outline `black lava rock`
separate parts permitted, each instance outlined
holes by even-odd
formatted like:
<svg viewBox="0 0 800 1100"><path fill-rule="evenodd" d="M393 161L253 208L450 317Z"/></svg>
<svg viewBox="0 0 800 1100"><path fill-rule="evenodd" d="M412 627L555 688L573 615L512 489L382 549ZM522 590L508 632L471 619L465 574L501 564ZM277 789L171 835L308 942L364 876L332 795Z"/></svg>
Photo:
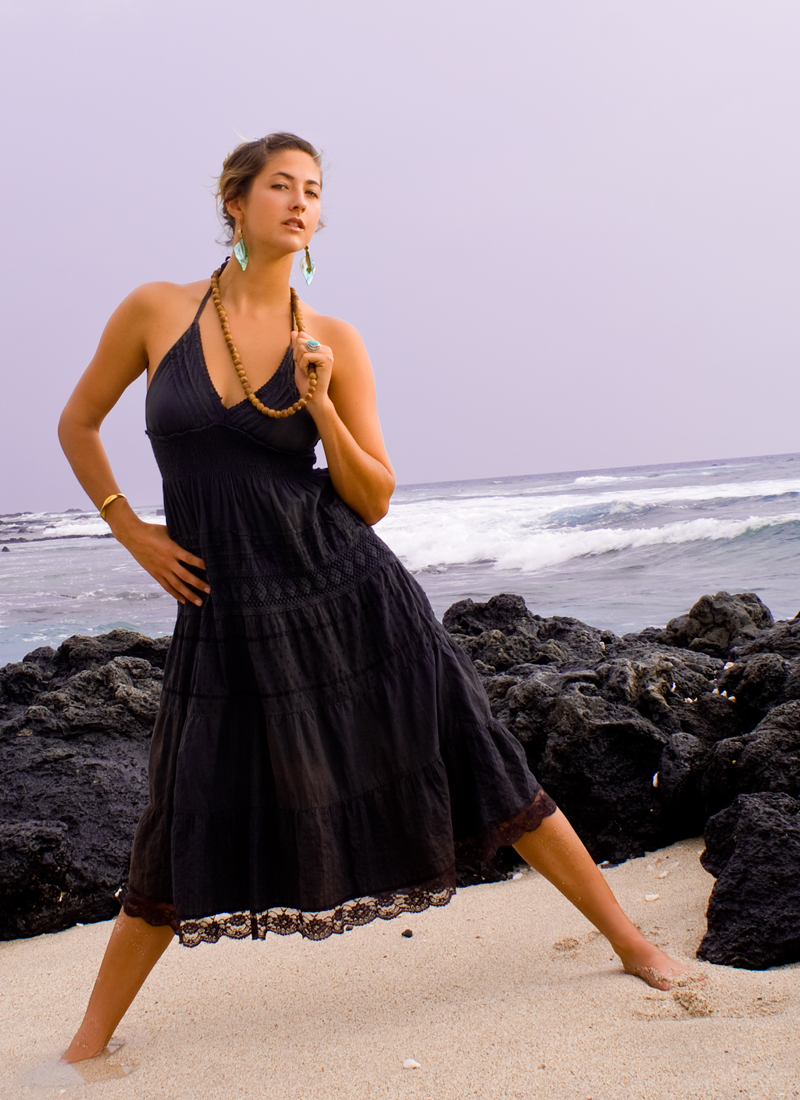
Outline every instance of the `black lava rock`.
<svg viewBox="0 0 800 1100"><path fill-rule="evenodd" d="M704 772L711 749L707 742L691 733L680 731L671 736L660 758L657 779L658 795L665 813L664 830L675 839L688 838L702 833L708 815L706 798L703 783Z"/></svg>
<svg viewBox="0 0 800 1100"><path fill-rule="evenodd" d="M735 660L758 653L776 653L787 658L800 656L800 612L793 619L781 621L757 634L752 640L744 641L736 645L731 652L731 657Z"/></svg>
<svg viewBox="0 0 800 1100"><path fill-rule="evenodd" d="M45 647L0 671L0 750L4 780L0 792L0 940L28 936L114 916L118 908L117 893L125 879L134 829L147 800L146 769L150 735L160 694L163 661L169 639L153 640L132 632L118 630L97 638L71 638L55 651Z"/></svg>
<svg viewBox="0 0 800 1100"><path fill-rule="evenodd" d="M775 624L769 611L754 593L702 597L688 614L662 630L652 628L620 638L565 617L546 618L530 613L519 596L500 595L480 605L465 599L451 607L442 621L481 673L494 715L506 724L524 746L529 765L570 818L595 859L615 862L702 831L707 818L745 789L791 789L800 778L800 765L793 755L791 730L752 732L780 704L800 697L800 669L792 658L759 650L760 638L772 635L788 654L796 638L800 648L800 623ZM756 742L733 783L726 764L735 740L752 736ZM753 761L775 750L783 783ZM754 652L731 648L736 641Z"/></svg>
<svg viewBox="0 0 800 1100"><path fill-rule="evenodd" d="M773 708L753 731L741 736L720 741L709 752L702 779L707 806L714 812L730 804L739 793L781 792L800 797L800 701L795 701Z"/></svg>
<svg viewBox="0 0 800 1100"><path fill-rule="evenodd" d="M603 658L604 650L604 637L613 638L611 632L603 632L572 618L560 616L546 618L530 613L523 600L517 596L502 594L493 597L484 604L476 604L470 599L459 601L446 611L443 617L443 625L459 642L472 659L492 671L499 671L527 664L554 664L567 666L583 663L595 663Z"/></svg>
<svg viewBox="0 0 800 1100"><path fill-rule="evenodd" d="M585 695L579 686L560 697L551 711L551 728L539 767L539 779L566 814L596 861L606 860L618 862L664 845L669 834L665 831L661 802L652 781L669 737L646 718L629 708L594 695Z"/></svg>
<svg viewBox="0 0 800 1100"><path fill-rule="evenodd" d="M708 929L698 950L698 956L710 962L748 969L760 969L800 961L800 801L785 794L739 794L732 804L708 820L705 834L706 850L701 859L705 868L716 877L707 912Z"/></svg>
<svg viewBox="0 0 800 1100"><path fill-rule="evenodd" d="M687 614L669 621L660 638L664 644L688 648L718 656L726 656L733 645L740 645L755 639L762 630L773 626L773 619L769 610L754 592L735 595L722 591L713 596L702 596Z"/></svg>

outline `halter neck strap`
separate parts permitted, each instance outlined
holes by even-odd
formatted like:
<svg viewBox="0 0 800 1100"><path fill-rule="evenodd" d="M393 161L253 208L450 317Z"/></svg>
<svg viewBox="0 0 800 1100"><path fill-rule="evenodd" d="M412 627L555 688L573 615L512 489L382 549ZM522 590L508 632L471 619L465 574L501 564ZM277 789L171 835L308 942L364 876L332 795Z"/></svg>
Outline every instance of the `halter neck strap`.
<svg viewBox="0 0 800 1100"><path fill-rule="evenodd" d="M209 287L202 299L199 307L192 323L194 325L198 323L201 315L211 295L211 287Z"/></svg>
<svg viewBox="0 0 800 1100"><path fill-rule="evenodd" d="M209 287L202 299L199 307L193 321L193 324L197 324L208 301L212 294L212 288L210 284ZM219 273L221 273L227 265L230 259L229 255L223 262L219 269Z"/></svg>

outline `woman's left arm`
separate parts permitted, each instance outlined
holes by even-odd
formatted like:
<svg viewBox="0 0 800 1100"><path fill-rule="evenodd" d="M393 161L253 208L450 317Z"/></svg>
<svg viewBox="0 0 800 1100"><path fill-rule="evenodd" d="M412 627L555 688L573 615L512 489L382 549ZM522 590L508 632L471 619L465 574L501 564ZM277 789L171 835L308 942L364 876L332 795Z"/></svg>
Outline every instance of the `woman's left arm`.
<svg viewBox="0 0 800 1100"><path fill-rule="evenodd" d="M296 382L301 395L308 390L308 367L314 364L318 381L314 395L306 407L314 419L322 441L333 486L344 501L371 526L386 514L395 484L394 472L385 449L377 413L374 380L369 358L359 333L350 325L333 318L325 318L320 324L321 333L335 350L326 343L310 352L304 345L313 337L307 332L292 333Z"/></svg>

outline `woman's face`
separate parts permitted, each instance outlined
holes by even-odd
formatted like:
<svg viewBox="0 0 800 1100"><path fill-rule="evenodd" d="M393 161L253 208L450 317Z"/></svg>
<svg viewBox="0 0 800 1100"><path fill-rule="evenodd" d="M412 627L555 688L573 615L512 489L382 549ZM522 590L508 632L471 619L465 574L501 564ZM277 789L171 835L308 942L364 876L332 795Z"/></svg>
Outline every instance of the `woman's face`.
<svg viewBox="0 0 800 1100"><path fill-rule="evenodd" d="M250 248L257 241L281 251L297 252L308 244L317 226L320 216L321 179L319 170L312 156L299 150L283 150L272 155L260 173L254 178L249 194L228 204L229 211L239 220L244 216L245 240Z"/></svg>

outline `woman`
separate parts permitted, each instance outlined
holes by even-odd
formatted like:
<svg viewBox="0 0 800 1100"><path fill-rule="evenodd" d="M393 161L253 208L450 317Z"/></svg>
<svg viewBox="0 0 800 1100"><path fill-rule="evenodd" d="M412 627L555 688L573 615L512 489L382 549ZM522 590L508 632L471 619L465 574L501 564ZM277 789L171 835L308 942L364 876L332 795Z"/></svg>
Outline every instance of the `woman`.
<svg viewBox="0 0 800 1100"><path fill-rule="evenodd" d="M146 977L176 932L184 944L295 931L317 939L373 919L447 903L455 888L455 852L487 858L504 842L558 887L609 940L627 971L664 990L684 969L642 936L620 909L601 874L568 823L529 772L518 742L492 717L477 674L434 617L420 587L370 529L387 511L395 480L378 425L370 363L354 328L297 302L288 285L294 256L301 251L308 280L313 270L307 248L320 220L321 175L317 150L293 134L278 134L240 145L225 162L217 193L235 254L208 282L142 285L116 310L61 419L60 440L77 477L121 544L180 603L151 750L150 801L135 836L128 887L82 1024L63 1058L72 1063L100 1053ZM140 521L115 481L98 433L101 423L125 389L146 370L148 374L147 427L164 480L167 528ZM324 447L328 470L313 469L317 439Z"/></svg>

